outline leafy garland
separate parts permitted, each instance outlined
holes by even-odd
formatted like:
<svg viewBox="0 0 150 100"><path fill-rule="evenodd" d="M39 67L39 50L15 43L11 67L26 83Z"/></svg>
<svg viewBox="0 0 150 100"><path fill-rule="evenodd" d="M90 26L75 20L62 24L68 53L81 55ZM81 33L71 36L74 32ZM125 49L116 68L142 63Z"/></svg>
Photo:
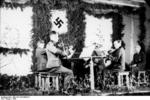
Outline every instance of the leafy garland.
<svg viewBox="0 0 150 100"><path fill-rule="evenodd" d="M5 55L8 54L18 54L22 55L23 54L27 54L27 52L31 51L29 49L25 49L15 48L10 48L0 47L0 55L1 53Z"/></svg>
<svg viewBox="0 0 150 100"><path fill-rule="evenodd" d="M124 35L124 33L122 33L124 29L123 20L122 15L118 13L112 12L110 12L106 14L96 14L90 11L86 11L87 13L96 17L99 18L103 17L108 18L112 18L113 27L112 25L113 30L112 39L112 43L114 40L121 39L122 39Z"/></svg>
<svg viewBox="0 0 150 100"><path fill-rule="evenodd" d="M49 6L50 5L43 4L43 3L39 1L40 2L35 2L37 3L33 4L33 15L32 20L33 18L33 28L32 30L34 34L32 35L32 39L31 43L32 41L33 51L33 57L32 55L33 65L31 67L32 71L35 71L36 69L35 64L36 60L35 62L36 59L35 58L35 52L37 45L37 41L42 40L46 41L45 42L45 44L47 43L49 39L48 40L48 35L51 31L51 24L49 20L51 16L50 14L50 10L51 10Z"/></svg>
<svg viewBox="0 0 150 100"><path fill-rule="evenodd" d="M81 3L83 3L83 7L86 9L90 9L88 8L95 9L108 10L110 10L112 12L116 12L122 14L128 14L126 15L131 14L137 14L139 10L139 8L135 8L127 6L122 6L112 5L99 3L93 4L88 3L84 2Z"/></svg>
<svg viewBox="0 0 150 100"><path fill-rule="evenodd" d="M122 15L118 14L119 13L114 13L112 17L113 19L112 24L113 22L113 31L112 38L113 40L112 41L119 39L122 39L124 35L123 30L124 30L124 26L125 26L123 23L123 19Z"/></svg>
<svg viewBox="0 0 150 100"><path fill-rule="evenodd" d="M140 25L139 26L140 30L139 39L138 43L142 46L143 51L145 52L145 45L144 45L146 33L145 24L146 19L145 10L146 10L145 7L141 7L139 10L139 19L140 23L139 21Z"/></svg>
<svg viewBox="0 0 150 100"><path fill-rule="evenodd" d="M82 4L77 3L75 8L71 8L70 10L70 7L67 11L68 25L69 23L68 28L68 33L66 34L62 34L61 36L64 42L69 45L73 45L74 49L76 49L76 51L77 53L81 53L82 50L84 46L85 32L85 21L84 23L85 18L84 13L83 14L84 10L81 5ZM76 54L76 55L73 56L76 57L77 57L81 54Z"/></svg>

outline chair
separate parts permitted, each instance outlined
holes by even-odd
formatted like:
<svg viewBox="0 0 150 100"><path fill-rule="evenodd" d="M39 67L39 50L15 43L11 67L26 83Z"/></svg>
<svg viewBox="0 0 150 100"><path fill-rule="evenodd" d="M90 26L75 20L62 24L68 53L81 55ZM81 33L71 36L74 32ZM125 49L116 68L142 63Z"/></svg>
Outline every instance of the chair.
<svg viewBox="0 0 150 100"><path fill-rule="evenodd" d="M49 93L49 92L51 88L52 87L56 89L57 90L59 90L59 80L58 82L59 78L58 80L59 75L57 74L43 73L45 74L41 73L39 76L41 77L39 77L39 81L40 85L39 83L41 91L44 93ZM50 84L51 83L53 84Z"/></svg>
<svg viewBox="0 0 150 100"><path fill-rule="evenodd" d="M118 72L118 86L121 87L127 86L129 89L129 72L125 72L127 71L123 72Z"/></svg>
<svg viewBox="0 0 150 100"><path fill-rule="evenodd" d="M144 71L139 71L138 74L138 86L139 86L146 83L146 72Z"/></svg>
<svg viewBox="0 0 150 100"><path fill-rule="evenodd" d="M59 75L57 74L50 74L48 75L49 79L49 82L48 83L50 87L50 82L53 84L51 84L58 92L59 88ZM51 80L50 81L50 79L51 79Z"/></svg>

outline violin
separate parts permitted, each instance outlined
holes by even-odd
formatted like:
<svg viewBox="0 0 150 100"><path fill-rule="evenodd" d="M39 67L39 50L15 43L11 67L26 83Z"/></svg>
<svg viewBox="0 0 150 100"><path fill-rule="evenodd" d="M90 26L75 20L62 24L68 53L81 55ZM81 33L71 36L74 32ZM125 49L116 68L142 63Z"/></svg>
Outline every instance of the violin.
<svg viewBox="0 0 150 100"><path fill-rule="evenodd" d="M112 55L115 50L116 49L110 49L112 50L108 51L108 54L105 58L104 56L103 62L104 60L104 64L107 68L110 64L111 66L111 64L113 61L117 62L118 61L118 57L115 57Z"/></svg>
<svg viewBox="0 0 150 100"><path fill-rule="evenodd" d="M67 58L71 58L75 51L73 50L73 46L65 45L63 41L61 41L57 43L56 46L57 47L62 50L67 57Z"/></svg>

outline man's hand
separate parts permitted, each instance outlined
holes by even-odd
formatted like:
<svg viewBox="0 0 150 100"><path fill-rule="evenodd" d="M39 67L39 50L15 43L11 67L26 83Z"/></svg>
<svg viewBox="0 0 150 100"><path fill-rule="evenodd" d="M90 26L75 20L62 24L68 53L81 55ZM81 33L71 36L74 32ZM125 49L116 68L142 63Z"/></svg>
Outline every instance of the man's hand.
<svg viewBox="0 0 150 100"><path fill-rule="evenodd" d="M62 55L65 57L67 57L67 53L64 51L63 50Z"/></svg>
<svg viewBox="0 0 150 100"><path fill-rule="evenodd" d="M110 60L105 61L104 59L104 63L105 67L107 67L111 65L111 60Z"/></svg>
<svg viewBox="0 0 150 100"><path fill-rule="evenodd" d="M71 58L75 51L74 49L73 51L73 46L69 46L68 50L67 48L65 52L65 53L67 57L67 58Z"/></svg>
<svg viewBox="0 0 150 100"><path fill-rule="evenodd" d="M137 65L138 64L133 64L132 67L136 67Z"/></svg>

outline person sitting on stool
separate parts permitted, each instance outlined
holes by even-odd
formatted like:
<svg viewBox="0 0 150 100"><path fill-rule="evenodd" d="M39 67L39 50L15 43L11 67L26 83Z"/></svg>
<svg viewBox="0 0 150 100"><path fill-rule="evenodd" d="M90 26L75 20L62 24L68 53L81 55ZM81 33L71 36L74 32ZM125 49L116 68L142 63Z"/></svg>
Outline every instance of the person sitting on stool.
<svg viewBox="0 0 150 100"><path fill-rule="evenodd" d="M46 51L48 59L48 61L46 67L50 69L49 71L50 73L54 73L58 74L56 73L60 74L59 73L67 75L65 76L64 85L64 92L67 92L67 87L68 81L69 83L72 77L73 79L73 71L63 66L62 67L62 63L60 57L61 55L61 57L64 56L65 58L66 54L63 50L59 49L61 48L58 48L57 44L59 39L58 35L59 34L54 31L53 30L49 36L50 40L47 44L46 47Z"/></svg>
<svg viewBox="0 0 150 100"><path fill-rule="evenodd" d="M146 56L144 52L144 49L143 51L140 45L141 44L137 44L135 49L136 53L134 54L132 63L131 64L131 68L133 75L135 75L136 78L138 75L138 71L144 71L146 63Z"/></svg>
<svg viewBox="0 0 150 100"><path fill-rule="evenodd" d="M108 59L105 63L106 69L113 70L124 71L125 69L125 51L124 44L122 40L115 40L113 44L114 45L114 49L113 49L108 53L111 55L108 55Z"/></svg>

